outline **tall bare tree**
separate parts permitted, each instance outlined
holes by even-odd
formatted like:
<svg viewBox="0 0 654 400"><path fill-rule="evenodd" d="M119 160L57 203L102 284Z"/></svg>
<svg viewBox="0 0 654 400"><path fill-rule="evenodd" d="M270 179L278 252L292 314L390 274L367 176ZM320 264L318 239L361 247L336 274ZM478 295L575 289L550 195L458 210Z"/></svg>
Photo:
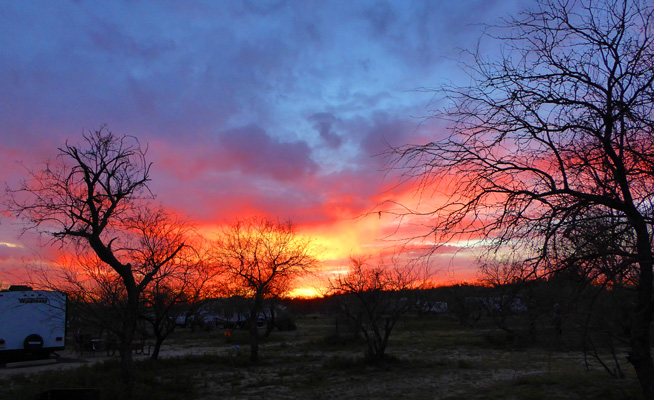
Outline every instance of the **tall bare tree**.
<svg viewBox="0 0 654 400"><path fill-rule="evenodd" d="M556 241L588 217L607 216L634 240L623 243L619 251L628 255L637 278L635 303L631 310L632 320L629 359L635 370L646 398L654 400L654 367L650 347L652 314L654 191L654 26L654 7L651 2L638 0L542 0L534 10L524 12L489 35L502 41L503 47L496 59L478 52L471 54L472 61L463 66L469 73L473 83L469 86L445 86L440 91L451 105L435 115L450 122L451 132L447 138L422 145L410 145L394 149L398 166L408 168L408 174L419 178L425 186L443 179L453 182L453 193L447 204L433 208L433 234L441 242L462 234L486 238L497 247L520 242L523 254L529 254L534 270L545 266Z"/></svg>
<svg viewBox="0 0 654 400"><path fill-rule="evenodd" d="M140 296L162 266L169 262L184 246L182 241L149 259L138 257L139 248L137 241L148 239L127 233L145 229L157 213L148 212L145 200L153 198L148 186L151 163L146 161L146 150L135 137L114 135L103 126L98 130L83 135L84 143L75 145L68 143L60 149L56 162L46 164L41 170L31 170L28 178L16 189L9 189L9 207L12 212L26 221L26 229L37 229L51 236L53 241L63 246L72 245L89 249L119 276L120 290L124 290L126 299L122 323L124 327L120 338L121 369L128 397L134 385L134 369L132 355L132 344L137 321ZM139 259L138 264L131 263Z"/></svg>
<svg viewBox="0 0 654 400"><path fill-rule="evenodd" d="M259 334L257 326L258 319L263 311L264 300L281 296L288 291L294 279L309 272L318 263L313 254L313 247L310 239L301 237L293 224L289 221L282 222L262 217L239 220L223 229L215 245L215 263L225 275L231 287L252 301L250 309L249 326L251 352L250 357L252 361L258 361L258 352Z"/></svg>

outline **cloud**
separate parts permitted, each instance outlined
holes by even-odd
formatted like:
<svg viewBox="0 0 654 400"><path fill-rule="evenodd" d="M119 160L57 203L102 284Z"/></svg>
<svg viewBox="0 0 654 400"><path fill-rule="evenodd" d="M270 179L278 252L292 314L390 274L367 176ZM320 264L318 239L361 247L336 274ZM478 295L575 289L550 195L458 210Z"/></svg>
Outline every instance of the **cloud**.
<svg viewBox="0 0 654 400"><path fill-rule="evenodd" d="M243 4L246 9L251 12L258 14L267 15L275 12L282 8L287 4L286 0L245 0Z"/></svg>
<svg viewBox="0 0 654 400"><path fill-rule="evenodd" d="M309 121L313 123L314 128L318 131L320 136L329 147L334 149L338 148L342 145L343 141L339 135L333 131L336 118L330 113L315 113L308 117Z"/></svg>
<svg viewBox="0 0 654 400"><path fill-rule="evenodd" d="M387 159L382 156L391 146L432 141L442 134L441 126L412 116L428 114L431 94L412 92L416 87L435 86L460 73L453 67L458 47L473 47L481 28L470 23L486 22L519 3L476 0L468 2L335 0L327 2L270 0L206 2L38 2L29 0L0 3L0 93L4 99L0 111L0 182L14 182L26 172L15 164L20 159L28 168L54 158L65 141L80 142L82 132L95 129L105 122L113 133L134 135L151 147L148 155L153 163L151 186L163 205L202 224L217 224L229 218L256 213L296 219L304 227L321 227L340 246L376 240L372 236L387 233L387 227L353 228L350 223L385 199L409 199L410 186L395 187L397 177L389 174ZM4 248L0 255L10 257Z"/></svg>
<svg viewBox="0 0 654 400"><path fill-rule="evenodd" d="M250 125L244 127L229 130L220 134L218 141L217 153L214 158L216 166L222 169L236 169L246 174L252 174L260 176L268 176L281 181L296 179L314 173L317 169L317 165L312 161L310 148L304 142L282 142L255 125Z"/></svg>
<svg viewBox="0 0 654 400"><path fill-rule="evenodd" d="M10 260L14 260L18 259L23 252L22 249L22 245L17 244L9 242L0 242L0 262L4 263Z"/></svg>

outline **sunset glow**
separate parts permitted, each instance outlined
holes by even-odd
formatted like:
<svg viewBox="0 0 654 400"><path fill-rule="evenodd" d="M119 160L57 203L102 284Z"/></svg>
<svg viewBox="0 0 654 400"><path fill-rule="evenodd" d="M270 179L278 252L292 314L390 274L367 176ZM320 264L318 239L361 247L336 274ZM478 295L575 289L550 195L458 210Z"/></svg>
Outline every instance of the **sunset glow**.
<svg viewBox="0 0 654 400"><path fill-rule="evenodd" d="M209 238L233 219L257 215L295 222L300 235L312 238L320 265L314 276L298 282L289 295L307 297L323 294L330 271L346 270L351 255L388 261L402 249L405 257L417 257L433 249L429 216L397 216L405 205L424 213L447 200L448 181L434 182L430 190L416 191L417 183L402 176L385 155L391 146L432 141L447 135L446 126L426 118L436 106L432 93L414 90L464 78L455 64L461 48L475 47L484 23L491 23L518 10L523 2L441 2L427 1L393 2L362 1L298 2L245 0L187 4L111 2L92 4L76 2L4 2L0 7L1 30L0 90L5 101L0 111L0 179L13 188L28 172L56 159L59 148L67 142L80 143L82 134L106 124L114 134L135 136L148 151L147 156L152 163L150 187L160 205L196 226L199 233ZM24 230L25 224L5 212L0 215L0 286L25 283L29 267L56 265L63 250L46 235ZM475 238L465 238L434 253L429 260L436 283L475 279Z"/></svg>

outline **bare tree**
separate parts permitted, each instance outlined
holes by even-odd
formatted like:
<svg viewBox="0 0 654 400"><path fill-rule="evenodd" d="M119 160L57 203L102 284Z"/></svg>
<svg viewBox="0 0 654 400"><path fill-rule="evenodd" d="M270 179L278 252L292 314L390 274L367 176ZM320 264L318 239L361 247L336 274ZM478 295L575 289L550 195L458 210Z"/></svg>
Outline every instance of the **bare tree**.
<svg viewBox="0 0 654 400"><path fill-rule="evenodd" d="M194 304L210 294L211 279L217 274L206 264L206 252L202 250L202 240L193 232L193 227L160 209L143 212L144 217L140 223L132 227L131 234L136 235L134 243L129 253L132 265L140 267L139 276L154 272L151 282L142 289L141 298L140 318L149 323L155 336L155 342L151 358L157 360L162 343L174 330L176 326L174 315L182 305Z"/></svg>
<svg viewBox="0 0 654 400"><path fill-rule="evenodd" d="M161 347L166 338L173 332L177 326L176 317L182 313L188 316L189 310L208 298L217 295L214 279L218 272L208 264L205 253L196 239L194 245L188 245L166 264L161 267L150 285L147 286L143 294L143 308L140 315L152 328L155 338L155 342L152 352L151 359L158 359ZM182 239L177 235L188 235L182 229L172 225L159 233L163 240L151 243L147 253L154 254L162 252L162 247L167 247L176 241ZM188 239L182 240L188 244Z"/></svg>
<svg viewBox="0 0 654 400"><path fill-rule="evenodd" d="M129 235L128 232L145 228L155 214L146 211L144 200L153 196L148 188L150 165L146 160L146 151L134 137L114 135L103 126L98 130L83 135L84 144L76 145L68 143L60 149L56 164L47 163L41 170L30 171L29 179L23 182L18 189L9 190L9 208L15 215L24 219L27 224L26 229L37 229L49 235L62 246L71 245L89 249L118 275L120 285L115 287L126 294L120 341L121 366L123 378L129 396L134 385L134 369L132 355L132 345L138 314L141 293L157 274L162 265L167 264L185 246L181 242L150 259L139 259L137 254L140 250L134 241L143 240L136 235ZM132 264L135 259L143 262Z"/></svg>
<svg viewBox="0 0 654 400"><path fill-rule="evenodd" d="M353 321L366 341L367 349L366 355L368 362L377 363L384 361L389 338L393 329L398 321L408 311L416 308L418 300L416 290L420 288L424 282L424 277L420 277L416 268L395 266L370 266L365 258L351 258L349 271L330 280L329 284L332 294L341 298L340 310L346 317Z"/></svg>
<svg viewBox="0 0 654 400"><path fill-rule="evenodd" d="M65 256L57 265L49 268L39 266L32 271L32 279L38 286L64 291L68 296L70 305L69 312L71 316L71 326L82 350L91 343L81 342L85 339L92 339L96 334L108 333L112 336L119 337L124 328L123 319L127 297L125 289L118 274L106 264L101 261L94 253L80 248L77 254Z"/></svg>
<svg viewBox="0 0 654 400"><path fill-rule="evenodd" d="M144 209L138 218L124 234L122 254L134 267L135 275L138 279L154 268L158 269L151 282L145 287L140 295L139 318L150 325L155 338L151 358L157 360L162 343L174 330L176 326L173 316L180 308L197 302L209 294L209 288L214 272L208 268L195 246L188 245L191 227L160 209ZM116 338L123 338L126 330L134 329L124 324L128 301L124 286L119 275L86 247L80 246L74 258L54 269L36 269L36 284L67 292L74 303L74 307L84 319L86 325L94 326ZM142 327L141 334L145 336L150 334ZM165 256L169 262L160 263ZM175 252L174 257L166 257Z"/></svg>
<svg viewBox="0 0 654 400"><path fill-rule="evenodd" d="M653 7L651 2L636 0L570 1L542 0L535 10L524 12L501 28L492 38L501 39L504 46L496 62L477 52L465 67L474 83L464 87L445 86L441 91L452 106L435 115L451 122L451 132L448 138L423 145L408 145L394 150L399 167L405 167L427 187L442 179L453 180L453 193L447 204L433 208L433 234L441 242L462 234L488 238L498 249L504 245L520 243L534 270L547 266L553 241L558 240L588 214L610 217L634 239L619 252L629 253L636 273L636 301L631 310L632 322L629 359L637 374L645 397L654 400L654 363L652 359L650 337L652 317L654 185L654 68Z"/></svg>
<svg viewBox="0 0 654 400"><path fill-rule="evenodd" d="M281 222L262 217L239 220L223 229L215 245L215 263L224 274L235 292L252 300L249 318L249 327L251 352L250 357L252 361L258 361L258 350L259 334L257 326L258 318L263 312L264 300L281 296L288 291L291 283L294 279L309 272L318 263L313 253L311 240L302 237L298 234L294 225L289 221Z"/></svg>
<svg viewBox="0 0 654 400"><path fill-rule="evenodd" d="M492 257L491 259L480 264L480 279L481 283L494 289L490 294L493 301L487 298L483 305L486 312L496 324L498 328L504 331L509 339L515 340L517 335L517 328L510 323L515 310L515 306L523 300L520 296L531 283L527 277L529 273L525 271L521 263L508 260L500 260ZM528 336L531 337L531 328Z"/></svg>

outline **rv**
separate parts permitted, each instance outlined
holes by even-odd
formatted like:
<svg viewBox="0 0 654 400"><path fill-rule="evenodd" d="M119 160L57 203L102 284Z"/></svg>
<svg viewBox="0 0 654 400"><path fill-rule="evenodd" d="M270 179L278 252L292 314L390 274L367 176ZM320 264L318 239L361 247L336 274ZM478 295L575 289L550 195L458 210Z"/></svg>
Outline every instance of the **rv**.
<svg viewBox="0 0 654 400"><path fill-rule="evenodd" d="M52 291L33 290L26 286L13 286L6 290L0 291L0 358L5 359L25 355L45 357L58 350L63 350L65 345L66 327L66 309L67 299L64 293Z"/></svg>

